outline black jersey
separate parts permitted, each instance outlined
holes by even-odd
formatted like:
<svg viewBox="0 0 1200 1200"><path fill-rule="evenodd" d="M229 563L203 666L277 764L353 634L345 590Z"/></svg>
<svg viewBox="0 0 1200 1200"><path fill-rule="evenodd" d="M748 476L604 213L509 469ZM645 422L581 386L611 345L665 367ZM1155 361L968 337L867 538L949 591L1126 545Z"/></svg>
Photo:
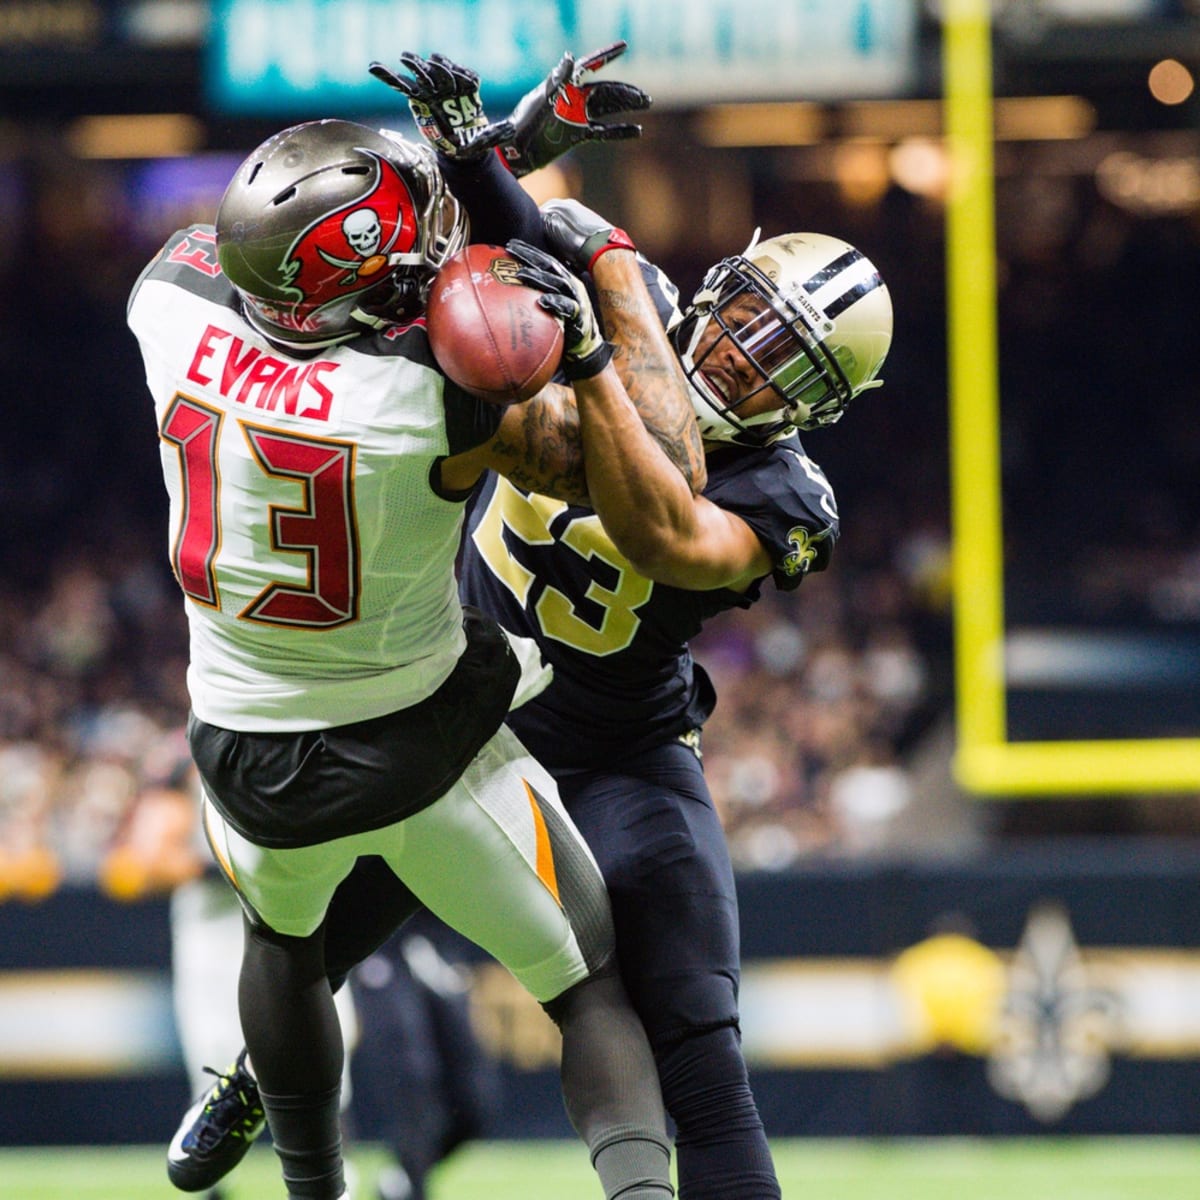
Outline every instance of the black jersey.
<svg viewBox="0 0 1200 1200"><path fill-rule="evenodd" d="M461 587L463 601L479 606L512 631L535 638L554 669L554 681L545 692L513 713L509 722L536 757L553 769L599 767L700 726L715 706L715 693L704 671L692 658L688 644L708 617L731 608L747 608L761 595L762 579L742 593L724 589L693 591L650 582L618 553L592 510L523 491L495 475L489 476L471 509L462 560ZM746 520L770 552L775 587L794 590L809 571L825 569L839 529L833 493L824 475L794 437L762 450L727 446L709 454L706 498Z"/></svg>

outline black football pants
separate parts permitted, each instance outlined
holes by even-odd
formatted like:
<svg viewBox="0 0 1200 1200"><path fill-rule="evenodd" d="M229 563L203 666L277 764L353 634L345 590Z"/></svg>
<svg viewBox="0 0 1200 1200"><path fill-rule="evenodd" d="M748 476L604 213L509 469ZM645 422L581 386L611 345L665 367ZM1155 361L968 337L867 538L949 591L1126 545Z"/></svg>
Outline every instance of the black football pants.
<svg viewBox="0 0 1200 1200"><path fill-rule="evenodd" d="M618 770L561 775L557 779L564 804L595 856L605 880L613 910L620 971L633 1004L646 1029L657 1062L665 1105L675 1124L679 1200L779 1200L780 1189L741 1053L737 1006L740 946L736 891L727 843L700 765L692 749L674 741L620 762Z"/></svg>
<svg viewBox="0 0 1200 1200"><path fill-rule="evenodd" d="M612 901L620 973L654 1051L667 1110L675 1123L680 1200L779 1200L780 1191L763 1127L749 1084L738 1031L739 935L736 887L724 834L697 757L689 747L675 741L619 763L620 770L558 775L558 783L565 806L597 859ZM351 967L374 951L418 905L383 862L363 859L337 891L326 922L326 956L331 979L338 984Z"/></svg>

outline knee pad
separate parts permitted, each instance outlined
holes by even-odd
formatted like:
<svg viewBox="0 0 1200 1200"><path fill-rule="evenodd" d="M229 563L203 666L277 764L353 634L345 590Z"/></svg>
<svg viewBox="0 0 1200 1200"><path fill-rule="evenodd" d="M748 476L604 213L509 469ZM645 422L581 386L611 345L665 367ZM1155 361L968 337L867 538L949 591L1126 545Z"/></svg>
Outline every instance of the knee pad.
<svg viewBox="0 0 1200 1200"><path fill-rule="evenodd" d="M751 1091L738 1031L732 1023L718 1027L695 1031L655 1050L665 1105L676 1125L680 1143L742 1128L758 1128L761 1123Z"/></svg>
<svg viewBox="0 0 1200 1200"><path fill-rule="evenodd" d="M702 966L686 973L648 975L644 973L622 972L634 1006L642 1020L652 1046L656 1049L720 1028L738 1029L737 977L730 972Z"/></svg>

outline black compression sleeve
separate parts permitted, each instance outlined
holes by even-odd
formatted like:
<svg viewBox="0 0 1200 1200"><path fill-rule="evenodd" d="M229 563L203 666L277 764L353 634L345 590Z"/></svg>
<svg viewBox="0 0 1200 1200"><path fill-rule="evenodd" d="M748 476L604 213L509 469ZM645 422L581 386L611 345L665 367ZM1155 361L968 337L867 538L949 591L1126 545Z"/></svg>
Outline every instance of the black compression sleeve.
<svg viewBox="0 0 1200 1200"><path fill-rule="evenodd" d="M439 153L438 162L449 189L466 208L470 219L472 241L503 245L513 238L519 238L545 250L540 211L534 201L504 165L496 152L490 152L479 162L461 163Z"/></svg>

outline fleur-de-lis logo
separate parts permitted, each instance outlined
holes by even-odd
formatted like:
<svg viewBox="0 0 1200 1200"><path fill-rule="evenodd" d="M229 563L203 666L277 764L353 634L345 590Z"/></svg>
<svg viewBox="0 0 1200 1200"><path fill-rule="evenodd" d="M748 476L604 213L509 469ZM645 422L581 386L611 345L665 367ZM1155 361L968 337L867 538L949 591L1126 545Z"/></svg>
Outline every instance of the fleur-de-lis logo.
<svg viewBox="0 0 1200 1200"><path fill-rule="evenodd" d="M989 1079L998 1094L1021 1102L1037 1120L1047 1124L1058 1120L1076 1103L1097 1093L1110 1078L1110 1048L1119 1041L1122 1013L1120 998L1094 981L1076 942L1066 910L1059 903L1048 901L1034 906L1009 971L1009 985L989 1059Z"/></svg>
<svg viewBox="0 0 1200 1200"><path fill-rule="evenodd" d="M807 573L818 555L820 544L828 538L831 530L829 526L816 533L799 524L788 531L787 541L795 548L784 557L780 568L786 575L791 576Z"/></svg>

